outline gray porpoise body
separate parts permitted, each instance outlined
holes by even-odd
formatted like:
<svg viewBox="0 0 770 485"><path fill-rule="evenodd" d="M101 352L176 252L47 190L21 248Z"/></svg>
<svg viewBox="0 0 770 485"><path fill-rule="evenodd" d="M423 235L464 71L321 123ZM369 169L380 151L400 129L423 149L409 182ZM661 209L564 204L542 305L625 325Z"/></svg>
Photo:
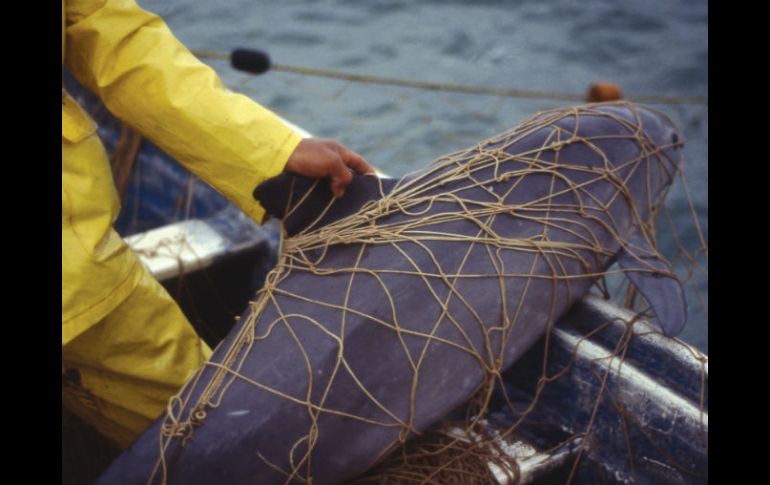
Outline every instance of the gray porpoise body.
<svg viewBox="0 0 770 485"><path fill-rule="evenodd" d="M247 484L286 482L293 466L302 463L292 481L310 476L315 484L338 483L359 475L398 443L405 422L422 432L469 399L489 375L485 367L505 369L518 359L572 304L586 294L595 279L504 278L458 278L454 282L455 297L444 280L390 272L382 276L394 302L395 316L381 281L371 275L346 273L321 275L308 271L293 271L275 283L277 291L256 320L257 339L237 357L241 374L265 387L235 377L187 438L163 437L162 427L170 421L163 415L102 475L97 483ZM582 259L545 256L535 251L502 251L493 259L484 245L471 245L468 241L439 239L392 244L331 244L317 269L350 268L360 256L359 268L397 270L436 272L496 275L500 272L539 275L583 275L601 272L624 252L623 241L637 238L636 220L647 220L649 207L661 200L680 162L680 143L673 124L660 114L628 103L584 106L579 117L566 115L553 124L525 132L504 150L512 154L528 153L550 143L558 126L561 139L591 138L593 143L570 142L539 152L537 164L517 159L469 174L470 178L490 182L462 191L463 200L491 201L508 191L505 203L518 209L496 216L489 226L500 238L540 240L546 230L548 240L563 243L584 243L588 238L603 251L576 250ZM344 217L364 202L382 196L374 177L357 176L344 197L312 228L306 225L315 218L307 214L287 225L289 234L304 233ZM375 221L380 226L458 210L458 202L444 198L406 212L395 212ZM476 236L482 230L475 220L450 220L419 228L443 233ZM206 365L180 394L186 402L194 404L218 368ZM439 320L434 336L475 349L476 356L455 346L411 334L399 334L362 315L370 315L415 332L430 333ZM383 190L391 193L440 175L433 165L403 179L386 182ZM210 362L222 362L252 311L250 307L215 352ZM528 202L549 199L552 206L583 204L581 212L553 212L543 205L527 207ZM297 401L308 401L336 411L319 414L314 432L308 405ZM468 182L461 180L430 188L432 194L450 193ZM462 163L478 163L479 146L460 157ZM288 176L282 176L266 194L285 192ZM193 407L177 405L174 414L186 419ZM643 131L643 144L626 137L635 128ZM515 318L510 332L489 330ZM496 136L480 147L489 152L502 139ZM559 162L557 172L531 169ZM424 353L417 375L410 362ZM261 199L268 210L285 203ZM455 324L444 314L437 299L443 300ZM620 179L632 200L617 192ZM544 228L549 218L560 218L560 224ZM301 202L313 212L312 196ZM344 347L329 334L344 335ZM320 321L326 332L301 315ZM159 466L162 437L165 465ZM308 460L303 460L310 442L314 442ZM335 378L323 397L331 375ZM621 116L625 122L601 113ZM342 353L346 365L338 365Z"/></svg>

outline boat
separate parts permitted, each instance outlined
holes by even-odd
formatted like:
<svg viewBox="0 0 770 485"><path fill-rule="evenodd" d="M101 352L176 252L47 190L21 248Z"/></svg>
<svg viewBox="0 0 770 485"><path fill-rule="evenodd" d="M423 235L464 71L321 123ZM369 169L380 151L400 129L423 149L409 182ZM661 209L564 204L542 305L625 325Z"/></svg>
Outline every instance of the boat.
<svg viewBox="0 0 770 485"><path fill-rule="evenodd" d="M597 294L589 294L556 323L553 330L504 373L480 425L471 429L444 423L440 432L459 442L488 447L496 458L488 460L489 473L499 484L552 483L670 483L695 484L708 482L708 356L683 342L663 336L651 322ZM278 220L259 226L151 143L145 139L131 162L132 169L123 194L123 209L115 227L155 277L170 291L204 340L212 347L222 340L252 298L275 263L280 241ZM117 148L126 129L69 75L65 75L65 86L98 120L100 137L111 154ZM118 451L113 450L80 477L96 478ZM69 426L84 435L90 432L81 425L71 427L73 417L67 416ZM63 450L67 447L64 441L74 433L63 433Z"/></svg>

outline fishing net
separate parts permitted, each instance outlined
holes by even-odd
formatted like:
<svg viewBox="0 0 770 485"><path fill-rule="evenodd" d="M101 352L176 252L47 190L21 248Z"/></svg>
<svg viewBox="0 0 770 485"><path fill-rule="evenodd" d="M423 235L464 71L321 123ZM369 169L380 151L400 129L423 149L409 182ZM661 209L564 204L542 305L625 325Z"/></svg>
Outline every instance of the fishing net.
<svg viewBox="0 0 770 485"><path fill-rule="evenodd" d="M352 215L328 225L317 224L298 236L284 239L279 262L235 339L226 340L236 358L229 364L213 361L204 375L206 394L183 393L173 400L160 443L166 447L175 439L194 439L197 424L205 427L207 413L221 405L229 386L246 384L257 392L270 392L244 372L238 357L255 353L254 344L270 339L271 329L301 327L310 320L295 317L302 302L281 286L292 274L307 273L328 279L343 277L343 296L350 286L349 300L335 303L337 314L310 323L340 332L339 322L362 316L355 301L381 297L390 316L374 324L392 333L441 345L443 336L410 327L409 307L403 308L383 290L354 293L364 273L355 260L331 270L323 264L339 245L361 244L370 248L399 245L392 255L410 263L406 271L374 271L384 285L431 288L424 300L439 308L448 299L445 316L438 329L469 319L478 325L481 344L470 344L463 338L454 342L457 351L472 356L482 385L439 422L429 427L415 426L407 413L371 425L391 424L401 432L375 465L354 481L368 483L695 483L707 481L705 462L708 456L707 409L708 357L647 323L654 314L619 268L600 263L615 243L628 243L616 226L587 230L569 215L584 217L578 203L560 201L560 196L590 191L591 180L559 186L579 172L563 177L572 161L583 164L579 158L564 158L572 146L602 147L602 138L574 138L575 125L559 126L560 120L600 116L626 127L621 136L639 149L624 160L627 167L665 164L665 146L645 138L636 107L623 103L636 117L619 117L589 106L544 112L527 120L514 131L481 143L476 148L443 157L410 179ZM707 322L708 243L703 228L704 203L691 195L686 163L670 172L675 177L665 206L662 192L643 203L633 202L633 222L668 259L686 290L691 320ZM494 359L502 355L499 334L513 335L524 317L514 311L526 298L516 294L503 298L502 288L513 280L530 279L535 271L511 275L493 262L503 253L527 251L550 265L545 273L555 296L547 305L543 336L523 350L507 353L516 362L508 370ZM485 277L460 267L446 268L424 260L410 248L429 245L458 233L436 228L465 221L479 230L448 242L464 249L434 250L433 256L470 250L470 262L485 252L489 280L497 278L496 291L513 316L498 326L479 321L479 298L467 298L457 307L451 307L467 290L462 281L482 281ZM545 176L555 180L552 190L539 198L513 204L516 218L533 222L529 238L506 238L498 223L506 216L495 204L494 180L514 165L523 185ZM339 410L321 400L331 381L314 381L316 395L297 395L277 398L305 408L311 417L306 439L291 450L295 460L280 472L287 481L311 481L314 431L318 446L316 421ZM118 185L124 188L129 171L136 177L142 166L133 166L139 139L124 130L112 156ZM439 102L455 107L459 116L489 124L491 111L511 108L506 104L470 109L459 98L433 93L418 98L428 105ZM171 209L188 217L211 198L200 192L211 189L193 178ZM556 323L556 300L571 300L552 288L579 287L579 278L589 285L588 295ZM526 152L504 153L504 148L545 126L551 126L550 135ZM686 132L700 129L705 112L674 105L673 113ZM646 415L644 400L662 397L678 404ZM559 237L571 230L585 236L579 245L559 245ZM420 382L420 367L411 363L400 372L408 382ZM327 313L330 307L305 301L304 316ZM622 178L609 180L622 198L634 192ZM418 214L423 210L434 219L393 221L395 214ZM666 387L674 396L637 394L655 384ZM568 264L578 261L584 274L577 279L565 279ZM415 101L414 96L380 90L359 97L377 100L377 93ZM414 143L404 143L396 150L398 158L414 158ZM268 325L261 320L269 306L286 309ZM476 140L481 127L452 135L453 139ZM609 227L616 234L599 245L591 237ZM332 361L339 374L350 373L344 354ZM137 219L137 205L129 197L124 218ZM347 103L334 103L343 92L363 88L350 85L331 98L330 111ZM629 311L600 311L604 301L613 301ZM589 205L594 215L606 214L611 202ZM447 143L445 136L425 141L425 151ZM155 478L164 478L165 455L161 453ZM382 116L366 116L367 124L387 124ZM430 206L455 205L432 215ZM475 189L483 190L490 196L479 203ZM299 208L302 194L296 194L289 205ZM307 368L307 361L300 351L294 360ZM259 459L274 464L281 460L262 455ZM404 393L409 404L415 401L414 391ZM390 140L393 136L365 136L369 139ZM336 113L337 118L355 117L355 113ZM431 126L439 120L413 120ZM637 381L649 379L647 388L640 388ZM211 291L223 290L218 284L209 284ZM616 159L616 174L624 170ZM405 281L391 279L398 273Z"/></svg>
<svg viewBox="0 0 770 485"><path fill-rule="evenodd" d="M650 317L648 308L628 279L606 274L596 280L590 292L631 310L624 314L588 314L596 324L579 328L571 326L575 339L570 345L555 345L545 337L502 378L506 382L494 391L497 395L486 416L494 415L500 418L493 423L483 419L446 421L429 432L404 445L376 467L357 479L359 483L655 483L707 483L708 433L708 356L678 339L667 337L640 319ZM668 201L651 211L649 228L661 253L666 255L686 290L691 324L708 328L708 246L700 220L707 208L704 201L694 198L687 182L686 163L677 172ZM679 357L665 360L652 375L671 373L677 376L660 380L687 400L694 414L689 417L697 432L687 434L693 449L673 457L671 434L679 431L672 424L679 416L669 416L663 424L664 432L650 427L650 421L638 417L639 405L624 406L624 398L633 403L638 396L624 396L620 387L626 384L620 377L624 363L654 366L649 357L663 355L662 349ZM705 110L672 106L687 131L696 131L702 127ZM553 426L560 427L542 447L546 451L540 455L532 449L517 452L515 446L524 444L522 439L547 435ZM563 408L575 407L592 410L591 414L566 413L560 408L542 409L538 399L542 394L547 399L573 399ZM604 348L594 361L577 362L582 343L598 337ZM620 448L621 463L600 464L609 455L601 450ZM645 461L648 469L637 475L634 461ZM484 416L484 412L469 405L466 411L471 416ZM516 396L506 396L504 404L494 402L507 389ZM549 462L547 455L559 449L567 451ZM581 379L592 384L579 386ZM533 473L526 475L527 464Z"/></svg>
<svg viewBox="0 0 770 485"><path fill-rule="evenodd" d="M363 436L375 429L383 444L361 482L392 483L513 483L528 479L521 470L546 465L539 476L568 482L607 476L601 465L603 439L596 439L597 419L627 448L622 472L635 481L638 468L659 477L697 479L698 463L670 456L668 439L633 412L622 375L644 365L633 346L677 345L677 359L700 370L701 381L674 393L697 398L698 448L707 447L706 381L708 361L700 352L666 336L645 321L653 318L649 305L611 260L622 249L640 264L634 270L666 278L678 275L645 261L660 256L654 248L659 219L670 221L662 200L675 177L684 183L680 165L670 155L682 145L681 137L651 139L646 130L653 121L650 113L626 102L546 111L527 119L515 129L439 160L390 187L377 179L377 196L355 212L334 220L333 199L297 234L282 240L278 263L248 311L200 372L170 402L158 437L160 450L153 478L165 482L168 476L167 452L198 437L214 414L238 400L259 402L265 409L300 408L304 431L255 452L264 464L289 482L312 482L314 470L334 452L334 437L321 432L329 425ZM574 323L567 333L557 334L556 320L589 291L597 300L621 297L630 311L610 316L589 329ZM566 425L554 418L562 410L542 409L538 404L566 389L563 383L581 372L590 404L574 402L574 408L587 409L589 414ZM707 246L694 215L699 244L693 252L683 248L674 226L670 232L678 248L675 267L686 284L696 271L704 271ZM283 349L271 364L286 374L279 380L255 363L270 349ZM314 192L317 182L308 192L289 194L285 217L290 217ZM636 460L640 441L657 452L653 472ZM538 371L516 376L505 370L519 359ZM600 338L608 352L581 352L581 345ZM633 229L652 246L645 249L627 237ZM589 122L605 128L594 133L580 128ZM376 386L387 376L396 376L389 387ZM581 469L581 462L597 463L594 471ZM616 426L602 417L612 408ZM451 412L450 418L436 427L437 420ZM453 376L471 376L460 385ZM438 389L444 402L435 402ZM544 429L551 440L540 439Z"/></svg>

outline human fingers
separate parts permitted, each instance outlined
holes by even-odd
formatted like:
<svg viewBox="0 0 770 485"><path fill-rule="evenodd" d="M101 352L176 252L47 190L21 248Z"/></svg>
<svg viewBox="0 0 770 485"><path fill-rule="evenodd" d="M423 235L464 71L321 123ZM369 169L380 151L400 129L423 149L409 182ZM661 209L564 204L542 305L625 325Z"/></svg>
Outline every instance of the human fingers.
<svg viewBox="0 0 770 485"><path fill-rule="evenodd" d="M374 174L375 170L363 157L342 145L339 145L339 151L342 159L345 164L356 172L362 174Z"/></svg>
<svg viewBox="0 0 770 485"><path fill-rule="evenodd" d="M343 196L345 189L353 180L353 175L341 158L331 163L330 167L331 185L331 189L334 196L338 198Z"/></svg>

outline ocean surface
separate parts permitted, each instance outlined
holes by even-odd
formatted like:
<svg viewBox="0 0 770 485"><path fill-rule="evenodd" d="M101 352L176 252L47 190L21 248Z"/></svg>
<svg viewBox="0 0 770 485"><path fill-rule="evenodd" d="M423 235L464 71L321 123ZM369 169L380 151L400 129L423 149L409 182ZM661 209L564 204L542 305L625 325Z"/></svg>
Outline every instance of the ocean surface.
<svg viewBox="0 0 770 485"><path fill-rule="evenodd" d="M275 63L430 82L583 94L592 82L605 79L619 84L627 97L654 95L681 96L708 96L708 9L706 0L651 0L628 2L615 0L429 1L339 0L255 2L248 0L139 0L139 5L164 17L174 33L191 49L228 52L239 46L266 51ZM233 70L226 61L204 60L215 68L229 88L243 93L319 137L334 138L361 154L382 171L395 177L413 171L440 156L470 146L487 137L509 129L533 113L570 104L560 101L452 93L358 83L275 72L254 76ZM706 245L708 241L708 105L653 105L667 113L678 124L685 141L685 185L679 180L669 194L667 205L673 226L664 219L658 229L659 247L671 260L682 261L677 245L696 258L697 264L686 287L690 319L680 338L708 353L708 264L700 243L687 195L688 191ZM678 263L677 272L686 278L689 266Z"/></svg>

